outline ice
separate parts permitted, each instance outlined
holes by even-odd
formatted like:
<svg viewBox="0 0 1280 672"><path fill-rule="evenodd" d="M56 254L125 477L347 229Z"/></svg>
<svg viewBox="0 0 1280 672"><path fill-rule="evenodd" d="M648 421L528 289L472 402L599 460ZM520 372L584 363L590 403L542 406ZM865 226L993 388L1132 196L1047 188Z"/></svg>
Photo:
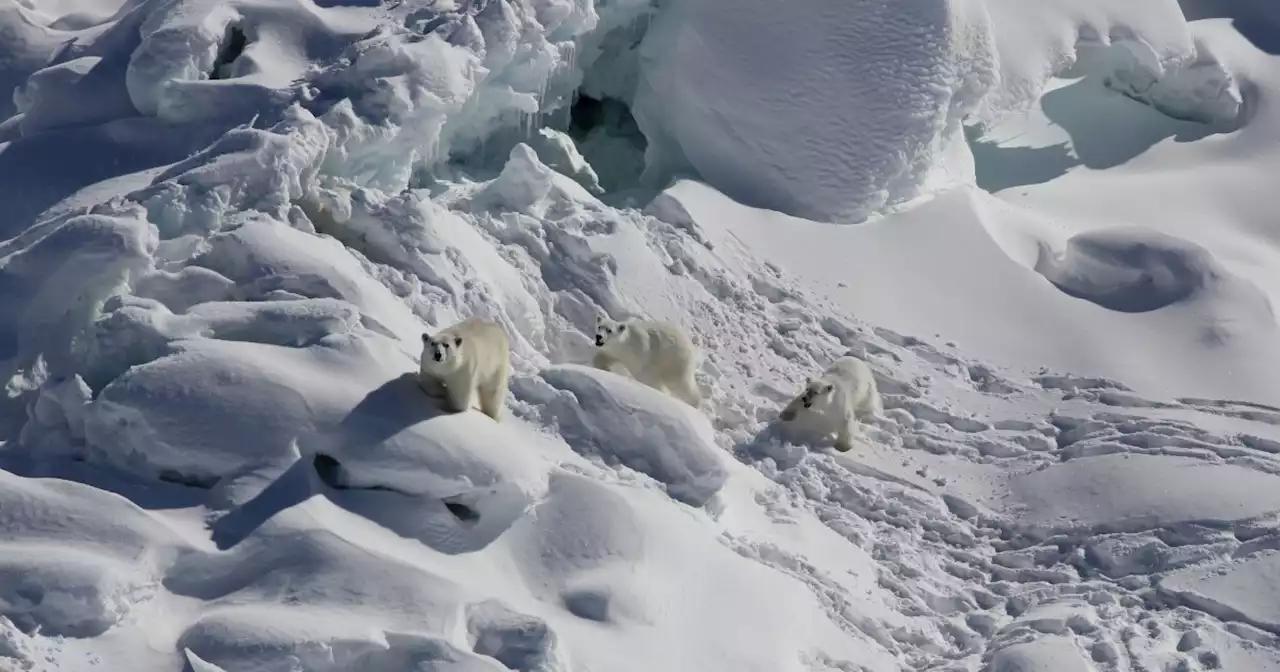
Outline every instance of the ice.
<svg viewBox="0 0 1280 672"><path fill-rule="evenodd" d="M987 9L979 2L937 0L892 8L879 5L827 6L821 2L795 4L777 23L753 18L773 11L769 4L682 3L656 17L641 50L641 78L632 109L648 141L646 176L659 183L667 176L691 170L730 197L748 204L820 219L860 219L887 204L905 201L917 195L945 156L960 139L960 123L995 82L997 61Z"/></svg>
<svg viewBox="0 0 1280 672"><path fill-rule="evenodd" d="M1079 64L1077 59L1105 49L1109 58L1092 58L1114 87L1178 117L1230 122L1236 118L1242 100L1233 78L1204 44L1194 42L1175 0L1154 0L1115 7L1105 3L1050 2L1032 7L1016 1L935 0L890 9L876 4L830 8L821 3L801 3L773 22L754 19L772 11L765 3L754 9L710 3L681 3L656 18L642 46L633 110L650 146L646 151L646 179L661 187L669 177L692 173L738 202L820 220L860 220L879 210L969 179L973 164L962 139L964 123L997 121L1035 101L1051 77Z"/></svg>
<svg viewBox="0 0 1280 672"><path fill-rule="evenodd" d="M0 0L0 342L0 669L227 671L576 670L951 671L1273 670L1280 662L1274 583L1280 539L1280 352L1274 306L1280 295L1272 181L1277 169L1277 13L1264 3L963 0L791 5L674 0L323 0ZM495 321L509 334L511 377L501 422L474 410L447 413L415 380L422 337L472 315ZM699 345L697 409L621 375L591 367L598 314L671 320ZM869 362L886 406L848 453L780 430L777 413L808 378L850 353Z"/></svg>

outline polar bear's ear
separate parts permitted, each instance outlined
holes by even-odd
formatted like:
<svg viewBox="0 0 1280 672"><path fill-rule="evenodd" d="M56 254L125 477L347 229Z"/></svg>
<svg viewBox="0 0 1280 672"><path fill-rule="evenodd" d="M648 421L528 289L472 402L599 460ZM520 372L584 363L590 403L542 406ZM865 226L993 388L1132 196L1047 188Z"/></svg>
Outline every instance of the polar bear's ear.
<svg viewBox="0 0 1280 672"><path fill-rule="evenodd" d="M618 333L623 333L626 329L627 325L624 323L618 325L617 330Z"/></svg>
<svg viewBox="0 0 1280 672"><path fill-rule="evenodd" d="M421 336L421 339L423 343L427 343L431 342L431 338L429 334L424 332Z"/></svg>
<svg viewBox="0 0 1280 672"><path fill-rule="evenodd" d="M461 346L463 341L461 337L455 337L454 344L455 347L459 347Z"/></svg>

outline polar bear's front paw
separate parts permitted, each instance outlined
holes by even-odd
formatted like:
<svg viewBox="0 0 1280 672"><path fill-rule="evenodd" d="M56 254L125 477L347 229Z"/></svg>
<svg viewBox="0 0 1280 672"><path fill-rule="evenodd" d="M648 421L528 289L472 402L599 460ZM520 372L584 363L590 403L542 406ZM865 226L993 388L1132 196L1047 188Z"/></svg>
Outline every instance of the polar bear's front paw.
<svg viewBox="0 0 1280 672"><path fill-rule="evenodd" d="M780 419L785 422L789 422L793 421L797 416L797 412L793 409L784 409L780 414Z"/></svg>

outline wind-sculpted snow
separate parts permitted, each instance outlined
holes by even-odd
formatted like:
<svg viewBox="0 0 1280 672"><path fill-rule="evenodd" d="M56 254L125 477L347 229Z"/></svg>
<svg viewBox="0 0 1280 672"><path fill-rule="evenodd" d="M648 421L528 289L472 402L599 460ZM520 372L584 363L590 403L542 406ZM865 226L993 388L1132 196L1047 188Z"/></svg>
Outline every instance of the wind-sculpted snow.
<svg viewBox="0 0 1280 672"><path fill-rule="evenodd" d="M1042 536L1077 530L1121 532L1199 523L1211 525L1253 519L1280 509L1280 477L1230 465L1207 466L1198 460L1169 456L1104 455L1078 459L1034 473L1014 477L1010 487L1020 510L1020 519L1030 532Z"/></svg>
<svg viewBox="0 0 1280 672"><path fill-rule="evenodd" d="M714 446L712 433L704 418L689 415L677 400L611 373L576 367L563 366L543 370L542 377L561 393L547 404L559 423L560 432L577 450L593 452L648 474L664 484L672 497L696 505L703 505L722 486L728 475Z"/></svg>
<svg viewBox="0 0 1280 672"><path fill-rule="evenodd" d="M1141 230L1111 229L1080 234L1067 241L1066 251L1057 259L1043 253L1035 269L1066 293L1118 312L1141 313L1179 304L1217 300L1242 309L1240 315L1220 319L1224 325L1242 323L1251 315L1274 318L1265 295L1250 283L1235 277L1202 248L1170 237Z"/></svg>
<svg viewBox="0 0 1280 672"><path fill-rule="evenodd" d="M995 84L997 58L987 11L980 2L926 0L897 5L800 2L769 22L756 17L775 13L772 3L706 2L678 4L654 20L641 51L641 81L634 104L635 115L648 140L647 173L657 179L690 169L729 196L749 204L815 218L858 219L885 206L918 195L934 171L963 170L963 161L940 166L961 140L960 122Z"/></svg>

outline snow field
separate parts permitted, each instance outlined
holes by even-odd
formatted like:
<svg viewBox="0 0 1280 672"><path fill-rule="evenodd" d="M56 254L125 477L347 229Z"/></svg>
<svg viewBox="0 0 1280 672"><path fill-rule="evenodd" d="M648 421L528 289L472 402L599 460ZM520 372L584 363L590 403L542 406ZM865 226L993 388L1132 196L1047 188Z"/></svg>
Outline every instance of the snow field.
<svg viewBox="0 0 1280 672"><path fill-rule="evenodd" d="M1125 12L1090 6L1041 8L1046 37L1029 59L1010 35L1034 35L1005 3L921 3L883 23L803 6L772 32L824 62L814 26L856 26L855 37L910 40L864 87L896 80L918 116L834 102L806 130L831 152L784 153L789 105L823 101L869 58L859 51L797 83L768 119L721 105L759 82L725 45L770 25L743 17L709 30L715 3L658 13L637 57L594 30L629 26L650 9L641 3L406 3L382 8L179 0L43 24L20 6L23 41L74 32L38 77L35 58L8 62L28 83L18 115L3 124L0 190L15 205L0 252L0 295L13 318L0 335L7 385L0 467L0 655L25 669L452 670L1055 670L1276 669L1280 656L1266 594L1246 587L1270 576L1276 526L1280 410L1269 407L1268 282L1218 245L1176 229L1153 233L1056 231L997 196L962 187L857 229L839 229L746 207L694 181L679 182L642 208L608 206L563 144L499 141L571 95L579 80L724 85L673 101L640 87L630 102L652 146L651 178L684 159L722 192L754 188L775 208L861 214L927 194L966 161L958 123L964 113L1031 104L1040 81L1064 68L1082 22L1134 57L1106 71L1165 111L1230 111L1233 92L1167 2ZM512 415L498 425L476 413L441 414L413 383L418 334L471 314L499 320L513 340ZM596 312L669 318L688 327L707 354L697 377L707 399L699 412L619 376L584 368ZM791 441L772 420L802 381L847 351L868 359L887 408L849 455ZM1199 37L1238 74L1261 81L1264 59L1212 25ZM1265 120L1192 146L1211 155L1267 129ZM1164 305L1138 313L1114 307L1149 282ZM445 160L497 152L504 160L473 176ZM75 169L12 158L72 150L85 157ZM807 54L759 39L751 58L800 58ZM1191 347L1192 324L1220 335L1217 348ZM714 58L673 61L705 38ZM1021 333L1017 310L1054 323ZM830 146L830 137L873 138L877 146ZM1188 104L1179 77L1207 83ZM618 70L583 70L594 55ZM1112 338L1084 343L1081 325ZM1025 371L1031 361L1074 374ZM1072 251L1041 264L1042 250ZM847 281L873 289L831 292Z"/></svg>

